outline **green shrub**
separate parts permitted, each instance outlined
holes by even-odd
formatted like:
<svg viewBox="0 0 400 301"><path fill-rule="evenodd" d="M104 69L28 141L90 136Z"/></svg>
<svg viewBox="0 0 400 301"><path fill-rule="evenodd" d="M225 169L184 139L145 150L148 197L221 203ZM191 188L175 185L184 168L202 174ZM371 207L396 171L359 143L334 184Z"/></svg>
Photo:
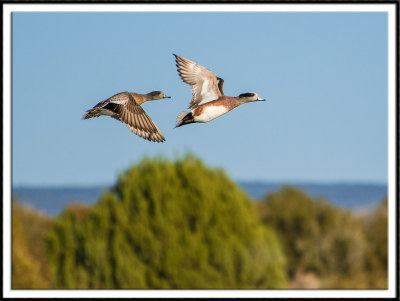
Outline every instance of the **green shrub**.
<svg viewBox="0 0 400 301"><path fill-rule="evenodd" d="M12 203L12 289L28 289L39 288L43 289L52 287L51 276L46 256L44 238L52 223L52 219L43 214L25 206L21 206L15 199Z"/></svg>
<svg viewBox="0 0 400 301"><path fill-rule="evenodd" d="M182 159L172 162L165 159L145 159L139 164L121 174L114 188L101 196L100 200L89 212L78 219L76 213L66 209L58 219L47 238L48 255L59 288L207 288L282 288L286 285L285 263L277 238L272 230L262 225L248 196L241 190L220 170L212 170L204 166L201 161L189 155Z"/></svg>
<svg viewBox="0 0 400 301"><path fill-rule="evenodd" d="M371 277L368 278L368 283L371 288L387 288L388 258L388 215L387 198L385 198L379 206L369 214L365 218L364 231L368 240L368 244L366 254L366 270Z"/></svg>
<svg viewBox="0 0 400 301"><path fill-rule="evenodd" d="M289 272L292 276L297 270L314 272L322 278L332 274L349 275L360 272L363 268L366 244L361 221L355 218L349 211L333 207L322 199L314 200L300 190L287 186L276 192L269 194L261 204L263 214L262 218L265 224L275 229L282 243L288 262Z"/></svg>

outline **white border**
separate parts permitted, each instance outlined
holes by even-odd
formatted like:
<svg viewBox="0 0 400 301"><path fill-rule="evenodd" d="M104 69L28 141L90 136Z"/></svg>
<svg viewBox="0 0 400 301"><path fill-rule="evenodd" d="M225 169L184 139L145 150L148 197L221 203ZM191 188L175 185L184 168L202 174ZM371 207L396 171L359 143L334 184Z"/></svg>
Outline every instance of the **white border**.
<svg viewBox="0 0 400 301"><path fill-rule="evenodd" d="M65 12L238 12L236 11L245 12L365 12L369 11L374 12L387 12L391 10L394 12L394 5L386 4L320 4L212 4L214 5L206 4L94 4L58 4L54 5L44 4L3 4L4 13L12 12L21 12L25 11L32 12L56 12L60 11Z"/></svg>
<svg viewBox="0 0 400 301"><path fill-rule="evenodd" d="M339 298L343 297L354 298L386 298L395 297L396 291L396 281L395 276L397 264L395 260L395 240L389 239L389 266L388 290L11 290L11 256L10 252L11 240L10 232L11 192L10 186L11 182L11 81L11 29L11 12L134 12L235 12L239 11L250 12L388 12L388 70L388 87L389 91L388 120L388 188L389 238L396 233L396 172L396 139L395 135L396 109L395 53L396 39L395 33L396 17L395 4L314 4L260 4L232 5L218 4L214 5L198 4L185 5L169 4L133 4L129 5L125 4L53 4L3 4L3 101L3 126L4 130L3 153L3 254L3 296L11 298L51 298L105 298L109 297L120 298L176 298L189 297L210 298L223 297L246 298L301 298L312 297Z"/></svg>
<svg viewBox="0 0 400 301"><path fill-rule="evenodd" d="M11 14L7 13L7 9L4 7L3 14L3 297L12 296L11 289L11 200L11 129L11 29Z"/></svg>
<svg viewBox="0 0 400 301"><path fill-rule="evenodd" d="M388 114L388 195L388 238L395 236L396 230L396 202L398 198L396 194L396 185L399 185L398 178L396 182L396 168L400 168L396 164L396 117L400 118L399 116L396 116L396 65L398 66L399 62L395 65L396 59L396 21L395 7L388 13ZM396 238L388 239L388 286L393 292L395 297L396 281L396 267L398 267L396 260ZM397 279L397 285L399 285L399 279Z"/></svg>

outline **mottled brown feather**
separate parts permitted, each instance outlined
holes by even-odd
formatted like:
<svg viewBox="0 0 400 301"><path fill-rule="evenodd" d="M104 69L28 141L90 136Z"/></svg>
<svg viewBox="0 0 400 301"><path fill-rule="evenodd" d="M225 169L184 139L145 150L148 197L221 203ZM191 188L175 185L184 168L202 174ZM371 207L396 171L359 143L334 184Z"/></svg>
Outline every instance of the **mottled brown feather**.
<svg viewBox="0 0 400 301"><path fill-rule="evenodd" d="M141 106L136 104L142 100L140 98L139 101L137 95L130 95L130 99L126 105L122 107L121 121L127 124L131 127L137 130L136 134L148 140L160 142L165 140L161 133L149 116L145 112Z"/></svg>
<svg viewBox="0 0 400 301"><path fill-rule="evenodd" d="M132 132L141 137L150 141L161 142L165 141L165 139L156 125L146 113L140 105L149 100L147 95L127 92L123 92L115 95L105 100L100 102L90 110L86 112L83 118L86 119L103 115L107 111L112 117L125 123Z"/></svg>

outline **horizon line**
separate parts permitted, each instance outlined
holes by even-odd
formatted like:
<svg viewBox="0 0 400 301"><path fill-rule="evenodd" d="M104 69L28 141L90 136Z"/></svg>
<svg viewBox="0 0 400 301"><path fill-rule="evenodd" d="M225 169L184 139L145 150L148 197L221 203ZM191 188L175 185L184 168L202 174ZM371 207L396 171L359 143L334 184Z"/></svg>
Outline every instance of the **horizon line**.
<svg viewBox="0 0 400 301"><path fill-rule="evenodd" d="M339 185L367 185L384 186L388 186L388 181L359 180L266 180L236 179L232 181L238 184L251 184L284 185ZM83 188L96 188L100 187L109 188L115 185L115 183L67 183L63 184L51 183L41 183L43 184L35 183L24 183L20 184L11 184L12 189L17 188Z"/></svg>

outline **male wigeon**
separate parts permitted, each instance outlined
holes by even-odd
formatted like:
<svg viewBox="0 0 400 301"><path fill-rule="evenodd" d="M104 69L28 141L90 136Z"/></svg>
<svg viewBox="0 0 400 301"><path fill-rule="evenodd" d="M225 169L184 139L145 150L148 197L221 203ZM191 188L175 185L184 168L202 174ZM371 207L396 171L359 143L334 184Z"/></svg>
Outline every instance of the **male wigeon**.
<svg viewBox="0 0 400 301"><path fill-rule="evenodd" d="M186 83L192 86L192 99L188 107L191 111L186 111L179 114L176 121L176 127L192 123L204 123L212 120L226 113L240 105L245 103L257 101L264 101L266 100L261 98L255 93L247 93L241 94L237 97L224 96L223 89L224 80L221 78L216 76L213 72L202 66L192 61L174 54L176 58L176 65L178 68L178 72L182 80Z"/></svg>

